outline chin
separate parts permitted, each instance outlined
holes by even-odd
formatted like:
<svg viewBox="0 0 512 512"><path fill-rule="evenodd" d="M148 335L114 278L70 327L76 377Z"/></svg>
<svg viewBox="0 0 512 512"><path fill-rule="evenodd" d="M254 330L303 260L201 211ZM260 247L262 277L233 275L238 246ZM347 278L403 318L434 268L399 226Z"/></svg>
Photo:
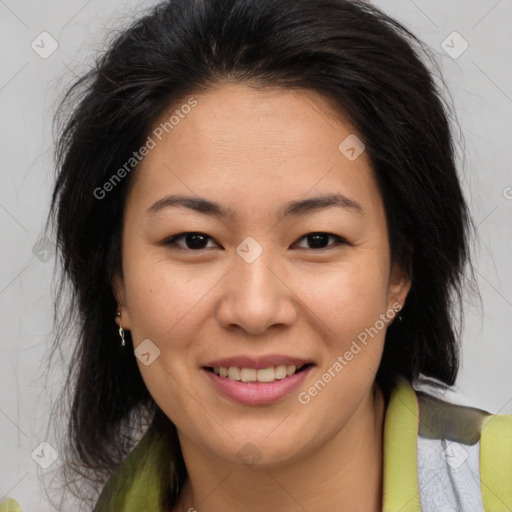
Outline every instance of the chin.
<svg viewBox="0 0 512 512"><path fill-rule="evenodd" d="M269 469L281 467L294 462L301 457L307 454L311 442L304 437L299 427L294 434L290 433L287 426L280 432L272 432L272 428L275 429L276 423L269 430L267 427L256 430L253 424L253 429L241 429L240 433L230 432L234 435L228 439L224 436L223 442L211 445L210 449L219 457L232 464L244 466L253 469Z"/></svg>

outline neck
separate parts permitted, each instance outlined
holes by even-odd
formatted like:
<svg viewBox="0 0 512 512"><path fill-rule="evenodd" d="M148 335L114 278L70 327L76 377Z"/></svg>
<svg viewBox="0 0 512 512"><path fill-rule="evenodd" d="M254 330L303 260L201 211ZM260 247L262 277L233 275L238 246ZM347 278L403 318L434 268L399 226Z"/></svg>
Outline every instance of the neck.
<svg viewBox="0 0 512 512"><path fill-rule="evenodd" d="M211 512L219 510L234 512L248 507L255 512L264 512L271 510L290 512L302 509L311 512L330 510L357 510L363 512L378 512L382 511L383 435L385 404L381 390L375 382L361 406L345 427L315 452L291 464L268 469L260 469L256 466L249 468L220 463L203 452L194 449L179 432L188 476L174 512L188 512L195 509L199 512Z"/></svg>

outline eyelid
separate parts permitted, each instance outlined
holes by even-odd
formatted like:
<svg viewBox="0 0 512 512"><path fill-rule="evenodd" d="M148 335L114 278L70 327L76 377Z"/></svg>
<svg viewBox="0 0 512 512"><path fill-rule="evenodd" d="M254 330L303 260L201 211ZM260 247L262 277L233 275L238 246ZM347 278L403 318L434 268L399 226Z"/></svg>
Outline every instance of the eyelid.
<svg viewBox="0 0 512 512"><path fill-rule="evenodd" d="M186 232L179 233L168 238L163 241L161 245L167 246L172 245L176 245L182 250L190 252L199 252L204 250L207 248L199 249L190 249L181 246L176 243L175 240L179 239L187 235L191 234L200 235L206 238L214 241L213 237L205 233L196 231L192 231Z"/></svg>
<svg viewBox="0 0 512 512"><path fill-rule="evenodd" d="M322 252L330 250L341 245L350 245L350 243L343 237L330 232L314 231L301 236L296 243L301 240L309 236L316 235L326 235L335 239L336 243L328 245L327 247L317 248L300 248L300 250L305 251L310 253L313 252Z"/></svg>
<svg viewBox="0 0 512 512"><path fill-rule="evenodd" d="M352 245L343 237L330 232L316 231L305 233L295 241L293 245L306 238L313 235L325 235L335 239L336 243L328 245L327 247L319 248L301 248L298 250L309 252L322 252L331 249L340 245ZM173 245L177 246L182 250L189 252L200 252L210 248L194 249L190 249L181 246L176 243L176 240L181 238L189 234L193 234L200 235L217 243L213 237L205 233L201 232L192 231L190 232L182 232L168 238L161 244L166 246Z"/></svg>

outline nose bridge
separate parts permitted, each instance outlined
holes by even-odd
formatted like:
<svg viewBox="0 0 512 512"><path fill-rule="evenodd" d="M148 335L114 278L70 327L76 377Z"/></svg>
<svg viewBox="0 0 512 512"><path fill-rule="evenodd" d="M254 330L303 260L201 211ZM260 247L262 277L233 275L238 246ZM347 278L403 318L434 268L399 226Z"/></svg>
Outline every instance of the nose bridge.
<svg viewBox="0 0 512 512"><path fill-rule="evenodd" d="M252 237L248 237L241 242L237 248L230 279L223 295L222 302L219 312L219 320L226 327L233 324L237 324L249 332L260 333L273 324L282 323L287 323L293 320L294 309L289 299L289 290L278 277L279 267L276 256L269 246L265 247Z"/></svg>
<svg viewBox="0 0 512 512"><path fill-rule="evenodd" d="M240 285L244 286L249 295L253 294L256 298L260 293L270 292L269 288L273 287L276 278L270 269L272 261L276 264L276 259L269 244L264 247L251 237L245 240L239 245L236 251L239 258L235 262L235 271L239 280ZM272 298L267 294L268 299Z"/></svg>

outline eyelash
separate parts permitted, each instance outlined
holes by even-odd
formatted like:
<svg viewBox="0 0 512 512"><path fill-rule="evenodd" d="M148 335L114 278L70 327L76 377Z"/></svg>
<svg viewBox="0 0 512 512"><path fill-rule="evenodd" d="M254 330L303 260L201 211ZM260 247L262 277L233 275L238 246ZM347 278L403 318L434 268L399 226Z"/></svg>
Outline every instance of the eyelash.
<svg viewBox="0 0 512 512"><path fill-rule="evenodd" d="M310 236L319 235L326 235L335 239L336 243L326 247L318 248L307 249L301 248L301 250L308 252L314 252L323 251L331 249L340 245L350 245L348 241L342 237L331 233L325 232L312 232L304 235L297 240L299 241L306 238ZM188 235L199 235L207 238L213 240L210 236L200 232L185 232L178 234L171 237L164 242L164 245L169 246L177 245L176 241ZM196 249L192 249L180 247L180 251L181 250L196 252L203 251L209 248Z"/></svg>

